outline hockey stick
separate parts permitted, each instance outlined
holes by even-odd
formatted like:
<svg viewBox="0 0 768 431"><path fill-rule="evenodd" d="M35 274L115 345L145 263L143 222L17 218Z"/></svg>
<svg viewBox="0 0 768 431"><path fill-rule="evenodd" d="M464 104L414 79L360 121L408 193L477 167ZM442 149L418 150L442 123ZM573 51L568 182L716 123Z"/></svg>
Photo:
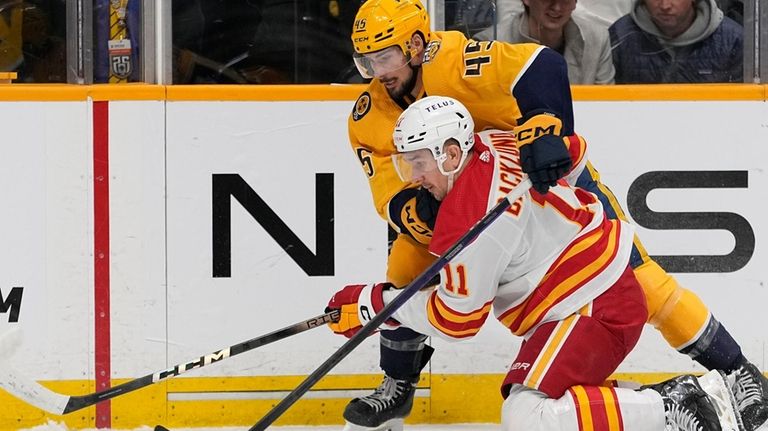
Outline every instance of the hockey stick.
<svg viewBox="0 0 768 431"><path fill-rule="evenodd" d="M193 369L199 368L254 349L259 347L326 324L339 318L340 310L334 310L329 312L252 339L242 342L200 357L194 360L176 365L170 368L141 377L102 391L80 396L69 396L54 392L10 368L5 362L0 360L0 387L20 399L47 412L60 415L70 413L109 399L114 398L169 378L174 377Z"/></svg>
<svg viewBox="0 0 768 431"><path fill-rule="evenodd" d="M509 192L505 197L486 214L455 243L422 273L406 287L390 302L353 336L259 421L251 427L249 431L263 431L285 412L292 405L364 340L382 325L399 308L410 298L440 272L444 266L448 263L512 205L519 198L526 193L531 186L530 180L526 178Z"/></svg>

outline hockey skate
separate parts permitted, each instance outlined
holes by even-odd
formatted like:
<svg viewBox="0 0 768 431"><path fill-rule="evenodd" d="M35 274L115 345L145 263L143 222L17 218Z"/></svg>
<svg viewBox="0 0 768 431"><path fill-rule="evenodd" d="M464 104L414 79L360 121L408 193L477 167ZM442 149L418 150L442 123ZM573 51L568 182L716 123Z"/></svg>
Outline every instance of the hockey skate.
<svg viewBox="0 0 768 431"><path fill-rule="evenodd" d="M415 391L415 385L409 380L398 380L385 375L381 385L370 395L352 400L346 407L343 415L346 421L343 431L402 431L404 418L408 416L412 408Z"/></svg>
<svg viewBox="0 0 768 431"><path fill-rule="evenodd" d="M768 379L759 371L755 365L747 362L741 365L734 371L725 377L726 382L735 396L736 404L746 431L752 431L761 430L768 431Z"/></svg>
<svg viewBox="0 0 768 431"><path fill-rule="evenodd" d="M689 375L683 375L655 385L645 386L660 393L663 399L666 416L666 422L665 431L738 431L738 428L729 429L722 427L718 412L723 411L734 410L730 404L715 406L719 401L713 396L709 396L702 387L696 377ZM707 386L716 387L717 382L713 380L704 380ZM738 422L737 417L726 418L725 422ZM727 388L721 387L713 390L728 391ZM718 397L723 397L722 393Z"/></svg>
<svg viewBox="0 0 768 431"><path fill-rule="evenodd" d="M697 379L702 389L706 392L717 412L721 427L725 431L729 430L740 431L744 431L745 427L738 409L735 395L725 380L724 373L718 370L713 370L701 376Z"/></svg>

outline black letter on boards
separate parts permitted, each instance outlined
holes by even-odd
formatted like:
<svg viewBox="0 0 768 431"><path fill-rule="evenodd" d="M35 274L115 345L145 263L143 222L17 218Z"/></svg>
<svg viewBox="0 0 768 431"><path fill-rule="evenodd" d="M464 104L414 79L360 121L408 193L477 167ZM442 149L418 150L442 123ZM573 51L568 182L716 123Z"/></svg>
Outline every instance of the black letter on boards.
<svg viewBox="0 0 768 431"><path fill-rule="evenodd" d="M312 253L308 248L253 189L237 174L212 174L212 252L213 261L212 277L231 277L231 221L230 198L234 197L302 269L309 276L334 276L334 184L333 173L319 173L315 175L316 253ZM299 194L297 199L304 199Z"/></svg>
<svg viewBox="0 0 768 431"><path fill-rule="evenodd" d="M733 272L742 268L750 261L755 249L755 234L749 222L741 215L729 212L655 212L648 207L646 199L649 193L656 189L721 188L748 188L748 171L652 171L639 176L630 186L627 197L628 210L637 224L648 229L669 230L679 229L684 230L696 229L703 230L727 230L734 236L735 242L734 250L725 255L694 255L652 256L667 272L682 273L716 273Z"/></svg>

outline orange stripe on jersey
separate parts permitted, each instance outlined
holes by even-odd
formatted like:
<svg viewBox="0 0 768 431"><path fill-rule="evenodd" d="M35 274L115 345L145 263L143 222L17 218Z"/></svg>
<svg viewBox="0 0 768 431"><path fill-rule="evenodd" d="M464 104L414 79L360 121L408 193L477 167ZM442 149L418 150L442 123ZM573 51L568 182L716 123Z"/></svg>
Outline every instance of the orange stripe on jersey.
<svg viewBox="0 0 768 431"><path fill-rule="evenodd" d="M561 254L558 260L564 262L574 258L574 257L595 246L598 241L604 238L604 231L596 227L592 232L588 233L569 245ZM545 275L540 283L540 285L546 282L550 276L555 273L551 268Z"/></svg>
<svg viewBox="0 0 768 431"><path fill-rule="evenodd" d="M572 386L569 390L575 405L579 431L594 431L594 427L590 407L590 401L584 387L582 386Z"/></svg>
<svg viewBox="0 0 768 431"><path fill-rule="evenodd" d="M573 243L562 253L559 260L564 261L570 260L575 256L594 246L597 241L603 238L603 232L598 229L596 229L591 232L581 237L578 242ZM527 300L502 314L497 318L504 326L509 327L516 321L521 313L526 310ZM552 274L557 274L551 270L544 275L539 285L542 285L546 283Z"/></svg>
<svg viewBox="0 0 768 431"><path fill-rule="evenodd" d="M445 334L455 338L465 338L473 336L478 333L485 321L492 305L492 301L487 302L482 308L469 313L462 313L454 310L447 306L439 297L435 291L430 296L427 305L427 317L431 325Z"/></svg>
<svg viewBox="0 0 768 431"><path fill-rule="evenodd" d="M549 368L555 357L566 340L567 336L578 321L579 315L571 315L557 324L538 357L531 370L525 378L524 385L534 389L538 389L541 382L542 377Z"/></svg>
<svg viewBox="0 0 768 431"><path fill-rule="evenodd" d="M572 162L572 166L577 166L581 162L585 155L587 146L586 142L582 136L575 134L567 136L564 140L571 156Z"/></svg>
<svg viewBox="0 0 768 431"><path fill-rule="evenodd" d="M567 260L560 258L554 263L549 271L550 275L545 282L541 283L525 302L524 307L515 320L511 322L508 315L501 321L517 335L523 335L534 326L539 323L549 310L578 289L598 275L612 261L619 249L620 225L616 220L606 220L597 230L601 231L601 238L589 248Z"/></svg>
<svg viewBox="0 0 768 431"><path fill-rule="evenodd" d="M623 423L620 416L618 404L618 399L615 392L612 388L579 385L572 387L568 390L575 404L578 424L580 431L592 431L596 430L615 431L623 431Z"/></svg>
<svg viewBox="0 0 768 431"><path fill-rule="evenodd" d="M613 387L599 387L599 388L605 401L605 411L609 428L608 429L612 431L623 431L623 422L621 418L619 401L617 396Z"/></svg>

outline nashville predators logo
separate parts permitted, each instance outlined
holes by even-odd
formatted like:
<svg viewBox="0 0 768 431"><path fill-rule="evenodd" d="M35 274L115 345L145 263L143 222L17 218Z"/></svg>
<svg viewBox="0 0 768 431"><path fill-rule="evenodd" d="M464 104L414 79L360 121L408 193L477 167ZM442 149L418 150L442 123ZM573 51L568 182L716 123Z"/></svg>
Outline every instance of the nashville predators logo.
<svg viewBox="0 0 768 431"><path fill-rule="evenodd" d="M401 218L405 223L405 227L410 233L415 240L423 244L429 244L432 238L432 231L426 224L426 223L419 218L415 206L415 198L412 198L407 204L402 207Z"/></svg>
<svg viewBox="0 0 768 431"><path fill-rule="evenodd" d="M370 111L371 105L371 98L368 92L364 92L357 100L353 109L352 116L354 121L358 121Z"/></svg>
<svg viewBox="0 0 768 431"><path fill-rule="evenodd" d="M427 46L424 53L423 60L424 63L428 63L435 58L440 48L440 41L436 40L430 42Z"/></svg>

